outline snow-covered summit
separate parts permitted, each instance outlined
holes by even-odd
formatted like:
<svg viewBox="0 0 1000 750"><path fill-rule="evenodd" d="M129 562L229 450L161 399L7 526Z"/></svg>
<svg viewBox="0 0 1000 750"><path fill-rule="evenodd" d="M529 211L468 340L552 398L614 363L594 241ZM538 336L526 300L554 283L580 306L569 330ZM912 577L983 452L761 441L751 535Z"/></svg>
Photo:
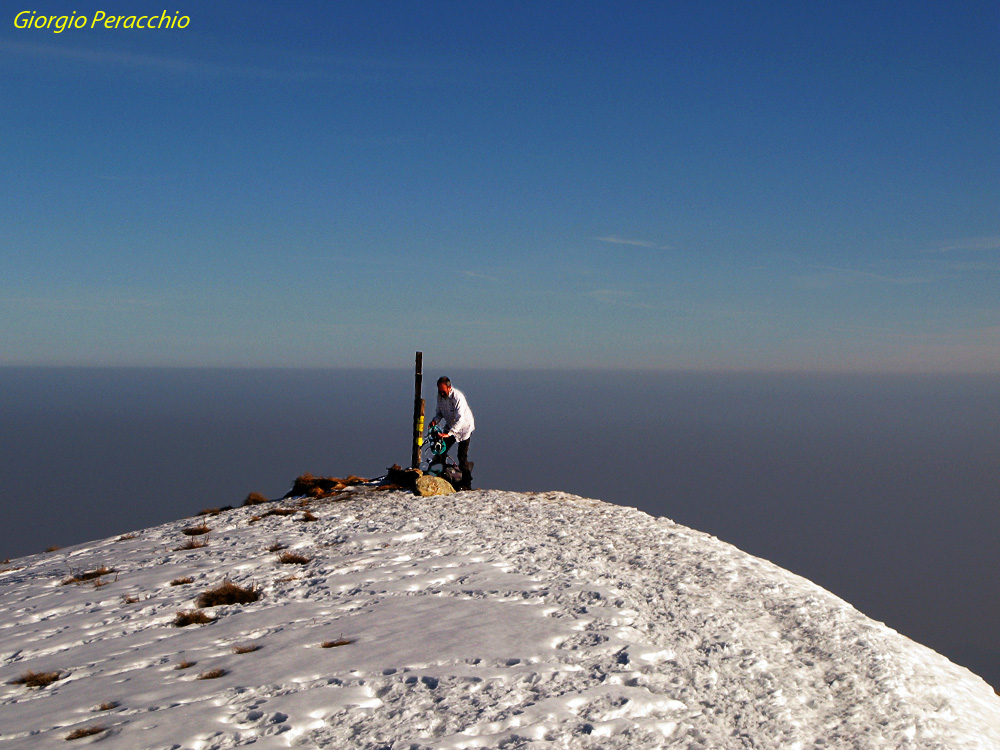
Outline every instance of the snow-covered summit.
<svg viewBox="0 0 1000 750"><path fill-rule="evenodd" d="M14 561L0 575L0 747L61 748L76 729L94 732L74 742L112 748L324 747L408 750L478 748L1000 748L1000 699L982 679L874 621L810 582L700 532L627 508L559 493L476 492L422 499L403 492L360 493L336 502L314 501L306 514L260 516L276 505L241 508L206 519L210 533L193 538L181 534L194 522L176 522L117 538ZM196 598L227 580L262 594L254 603L205 608L214 622L183 627L174 624L178 611L196 610ZM29 673L58 673L59 680L38 689L9 683ZM71 576L103 569L115 571L90 581L64 583ZM208 537L207 546L178 551L188 539ZM299 563L279 561L284 553L299 555Z"/></svg>

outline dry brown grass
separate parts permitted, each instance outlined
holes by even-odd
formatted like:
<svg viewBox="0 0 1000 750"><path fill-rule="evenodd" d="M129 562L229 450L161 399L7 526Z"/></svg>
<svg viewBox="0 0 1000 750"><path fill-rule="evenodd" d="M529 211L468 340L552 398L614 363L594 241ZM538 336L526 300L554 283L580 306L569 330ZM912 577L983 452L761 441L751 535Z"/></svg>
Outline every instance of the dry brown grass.
<svg viewBox="0 0 1000 750"><path fill-rule="evenodd" d="M132 595L124 595L123 598L123 604L134 604L140 601L139 597Z"/></svg>
<svg viewBox="0 0 1000 750"><path fill-rule="evenodd" d="M310 559L296 553L290 552L286 552L279 557L278 561L282 564L296 564L303 565L309 563Z"/></svg>
<svg viewBox="0 0 1000 750"><path fill-rule="evenodd" d="M215 679L220 678L227 674L228 674L227 670L219 668L213 670L207 671L199 675L196 679L201 680Z"/></svg>
<svg viewBox="0 0 1000 750"><path fill-rule="evenodd" d="M191 539L184 544L174 549L174 551L184 551L203 548L203 547L207 546L207 540Z"/></svg>
<svg viewBox="0 0 1000 750"><path fill-rule="evenodd" d="M207 508L202 510L195 514L197 516L216 516L220 514L221 510L218 508Z"/></svg>
<svg viewBox="0 0 1000 750"><path fill-rule="evenodd" d="M270 502L270 500L259 493L255 492L250 492L243 503L244 506L250 506Z"/></svg>
<svg viewBox="0 0 1000 750"><path fill-rule="evenodd" d="M183 670L188 669L196 665L196 662L189 661L185 659L180 662L173 668L176 670Z"/></svg>
<svg viewBox="0 0 1000 750"><path fill-rule="evenodd" d="M46 554L47 553L51 553L57 551L61 549L61 546L55 545L54 546L50 546L45 549Z"/></svg>
<svg viewBox="0 0 1000 750"><path fill-rule="evenodd" d="M376 488L382 490L399 489L415 490L416 481L422 474L421 470L414 468L409 468L405 469L394 463L387 471L386 479L387 483Z"/></svg>
<svg viewBox="0 0 1000 750"><path fill-rule="evenodd" d="M212 530L203 522L202 524L195 526L185 528L181 530L181 533L187 536L196 536L209 533Z"/></svg>
<svg viewBox="0 0 1000 750"><path fill-rule="evenodd" d="M320 648L334 648L344 646L353 643L353 641L349 639L345 639L341 637L340 639L332 641L327 641L322 643Z"/></svg>
<svg viewBox="0 0 1000 750"><path fill-rule="evenodd" d="M301 522L311 522L319 520L317 516L310 512L311 511L306 510L303 514L302 518L296 519Z"/></svg>
<svg viewBox="0 0 1000 750"><path fill-rule="evenodd" d="M200 610L193 611L182 611L177 613L173 625L177 627L185 627L194 624L209 624L215 620Z"/></svg>
<svg viewBox="0 0 1000 750"><path fill-rule="evenodd" d="M43 688L57 681L63 677L62 673L58 671L46 672L36 672L29 670L8 684L21 685L31 688Z"/></svg>
<svg viewBox="0 0 1000 750"><path fill-rule="evenodd" d="M272 516L277 516L281 517L295 514L297 511L291 508L277 508L268 511L260 515L254 515L249 519L249 523L255 523L265 518Z"/></svg>
<svg viewBox="0 0 1000 750"><path fill-rule="evenodd" d="M194 582L194 579L191 577L181 577L183 578L178 578L171 581L169 585L173 586L187 585Z"/></svg>
<svg viewBox="0 0 1000 750"><path fill-rule="evenodd" d="M351 475L345 478L327 477L316 477L309 472L296 478L292 488L284 497L292 497L307 496L313 498L321 498L336 495L347 487L369 481L361 477Z"/></svg>
<svg viewBox="0 0 1000 750"><path fill-rule="evenodd" d="M131 540L137 538L137 533L132 532L123 535L119 537L117 541L126 541Z"/></svg>
<svg viewBox="0 0 1000 750"><path fill-rule="evenodd" d="M82 728L74 730L66 736L65 740L75 740L99 734L105 731L105 727L98 725Z"/></svg>
<svg viewBox="0 0 1000 750"><path fill-rule="evenodd" d="M106 575L118 572L115 569L102 566L95 570L74 575L63 581L63 585L94 581Z"/></svg>
<svg viewBox="0 0 1000 750"><path fill-rule="evenodd" d="M114 709L119 707L120 704L116 701L108 701L97 706L94 710L96 712L101 712L114 710Z"/></svg>
<svg viewBox="0 0 1000 750"><path fill-rule="evenodd" d="M257 644L238 644L233 646L232 651L235 654L242 654L251 653L259 650L263 647Z"/></svg>
<svg viewBox="0 0 1000 750"><path fill-rule="evenodd" d="M247 604L258 600L261 595L259 588L253 587L243 588L230 581L226 580L223 584L216 588L203 592L196 601L198 607L210 607L235 604Z"/></svg>
<svg viewBox="0 0 1000 750"><path fill-rule="evenodd" d="M280 543L275 543L268 547L267 550L268 552L275 553L282 550L286 548L286 544Z"/></svg>

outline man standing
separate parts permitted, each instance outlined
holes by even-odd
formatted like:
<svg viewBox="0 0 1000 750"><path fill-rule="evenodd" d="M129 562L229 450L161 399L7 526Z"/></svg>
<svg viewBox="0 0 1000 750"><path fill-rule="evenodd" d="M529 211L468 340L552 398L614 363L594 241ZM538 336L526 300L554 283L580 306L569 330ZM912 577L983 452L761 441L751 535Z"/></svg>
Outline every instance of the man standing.
<svg viewBox="0 0 1000 750"><path fill-rule="evenodd" d="M473 414L463 393L452 387L450 379L442 376L437 382L438 393L436 415L431 423L432 427L443 420L446 432L441 433L441 437L445 440L446 452L457 442L458 446L457 456L459 467L462 473L462 479L457 489L470 491L472 482L471 467L468 461L469 444L475 427Z"/></svg>

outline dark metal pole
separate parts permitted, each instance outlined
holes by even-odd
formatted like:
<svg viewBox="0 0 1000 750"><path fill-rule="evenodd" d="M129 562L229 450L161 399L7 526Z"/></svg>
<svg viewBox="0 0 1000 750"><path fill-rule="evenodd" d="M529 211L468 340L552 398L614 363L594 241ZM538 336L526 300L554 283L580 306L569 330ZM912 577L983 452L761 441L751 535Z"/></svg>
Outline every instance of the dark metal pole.
<svg viewBox="0 0 1000 750"><path fill-rule="evenodd" d="M425 409L425 403L421 396L422 386L422 352L417 351L415 361L415 392L413 426L413 441L411 467L415 468L419 465L423 436Z"/></svg>

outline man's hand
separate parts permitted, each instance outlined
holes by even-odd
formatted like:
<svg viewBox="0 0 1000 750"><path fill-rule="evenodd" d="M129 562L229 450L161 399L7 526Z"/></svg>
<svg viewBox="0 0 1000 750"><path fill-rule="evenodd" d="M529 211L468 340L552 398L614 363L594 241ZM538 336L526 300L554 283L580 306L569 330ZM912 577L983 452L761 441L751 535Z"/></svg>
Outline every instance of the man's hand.
<svg viewBox="0 0 1000 750"><path fill-rule="evenodd" d="M450 433L442 433L438 436L443 439L450 437Z"/></svg>

